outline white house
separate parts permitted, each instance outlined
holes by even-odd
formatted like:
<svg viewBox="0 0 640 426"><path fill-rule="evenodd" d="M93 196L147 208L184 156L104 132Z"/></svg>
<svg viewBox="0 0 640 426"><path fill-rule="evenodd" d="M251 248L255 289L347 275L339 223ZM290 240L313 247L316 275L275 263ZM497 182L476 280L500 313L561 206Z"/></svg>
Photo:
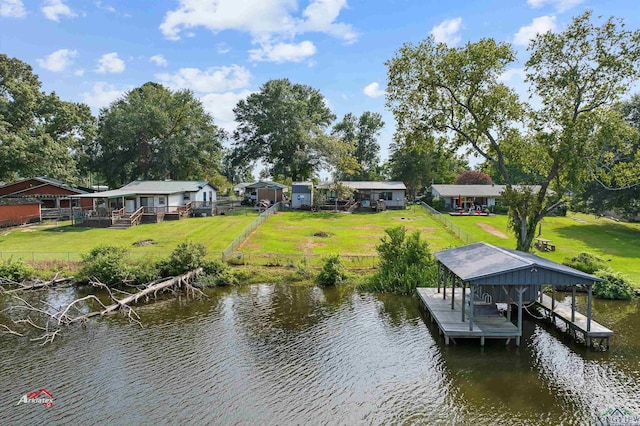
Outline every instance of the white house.
<svg viewBox="0 0 640 426"><path fill-rule="evenodd" d="M115 190L80 195L79 198L85 198L104 199L108 200L107 209L118 209L124 207L126 213L132 213L144 206L144 213L167 213L176 212L188 204L195 208L209 207L216 203L216 188L206 181L175 181L171 180L155 181L137 180Z"/></svg>
<svg viewBox="0 0 640 426"><path fill-rule="evenodd" d="M375 207L378 201L382 200L387 208L406 208L406 187L403 182L395 181L386 181L382 182L374 181L341 181L340 184L354 190L354 200L360 202L362 207L366 208L371 207ZM331 187L331 183L327 182L317 186L323 188L327 189Z"/></svg>
<svg viewBox="0 0 640 426"><path fill-rule="evenodd" d="M454 209L459 208L465 209L476 206L487 207L491 207L499 204L502 196L502 192L506 189L506 185L491 184L463 185L434 184L431 188L432 196L443 199L445 203L445 207ZM530 186L534 191L538 191L540 187L536 185ZM515 186L516 190L519 187Z"/></svg>

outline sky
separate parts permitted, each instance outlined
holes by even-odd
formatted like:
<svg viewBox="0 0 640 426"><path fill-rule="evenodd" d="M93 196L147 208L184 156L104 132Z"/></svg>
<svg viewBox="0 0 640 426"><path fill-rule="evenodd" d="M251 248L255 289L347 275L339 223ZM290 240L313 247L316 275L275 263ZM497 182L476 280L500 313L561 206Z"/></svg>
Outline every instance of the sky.
<svg viewBox="0 0 640 426"><path fill-rule="evenodd" d="M436 41L457 47L487 37L511 43L518 53L518 62L509 67L501 79L526 97L523 68L528 41L537 33L562 30L576 16L590 9L597 16L623 18L628 29L640 29L640 4L631 0L326 0L0 0L0 52L30 64L42 82L42 90L57 93L63 100L88 103L95 114L128 91L149 81L159 82L173 89L191 89L218 125L230 131L235 127L232 109L239 100L258 90L269 79L284 78L319 89L338 119L350 112L358 115L365 111L380 112L386 124L380 138L382 160L386 159L395 128L392 113L385 108L386 63L405 42L416 43L431 35Z"/></svg>

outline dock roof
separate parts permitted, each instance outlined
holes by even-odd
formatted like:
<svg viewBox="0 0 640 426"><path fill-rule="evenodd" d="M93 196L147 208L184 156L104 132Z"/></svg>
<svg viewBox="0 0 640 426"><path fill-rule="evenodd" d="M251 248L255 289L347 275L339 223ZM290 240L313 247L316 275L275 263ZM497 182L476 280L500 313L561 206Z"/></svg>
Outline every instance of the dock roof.
<svg viewBox="0 0 640 426"><path fill-rule="evenodd" d="M604 281L600 278L532 254L495 246L484 242L481 242L434 253L434 257L463 281L473 284L504 285L569 285L580 284L591 285L596 281Z"/></svg>

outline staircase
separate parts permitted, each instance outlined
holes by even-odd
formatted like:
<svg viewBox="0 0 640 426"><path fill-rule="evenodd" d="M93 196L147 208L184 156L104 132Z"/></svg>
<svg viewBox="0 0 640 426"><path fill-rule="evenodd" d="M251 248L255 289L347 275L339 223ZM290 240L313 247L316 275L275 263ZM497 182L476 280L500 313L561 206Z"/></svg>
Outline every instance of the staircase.
<svg viewBox="0 0 640 426"><path fill-rule="evenodd" d="M140 224L142 216L144 212L144 207L140 207L137 211L129 215L125 214L124 209L122 209L115 214L112 214L112 219L110 229L127 229L133 226Z"/></svg>

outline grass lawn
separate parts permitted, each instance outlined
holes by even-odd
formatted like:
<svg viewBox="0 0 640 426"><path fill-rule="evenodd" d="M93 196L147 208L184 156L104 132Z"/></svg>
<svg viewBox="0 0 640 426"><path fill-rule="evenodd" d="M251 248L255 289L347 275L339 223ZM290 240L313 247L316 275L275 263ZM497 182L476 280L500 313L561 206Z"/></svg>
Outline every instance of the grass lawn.
<svg viewBox="0 0 640 426"><path fill-rule="evenodd" d="M358 213L352 214L297 211L281 212L271 217L242 244L238 251L246 253L259 252L308 255L339 254L347 256L358 255L377 255L375 248L384 234L385 229L404 225L409 233L420 229L422 238L428 241L431 251L436 251L449 247L461 245L461 242L434 220L419 206L413 206L406 210L390 210L378 213ZM324 233L328 236L313 236L317 233Z"/></svg>
<svg viewBox="0 0 640 426"><path fill-rule="evenodd" d="M603 218L597 218L591 215L569 212L566 217L548 217L542 220L542 232L541 237L551 240L556 246L556 252L540 252L534 249L534 253L561 263L565 258L574 256L583 251L596 254L608 260L612 269L628 276L635 282L636 286L640 286L640 268L638 264L640 260L640 224L633 224L618 222ZM494 217L450 217L453 222L477 240L513 249L516 244L512 232L507 229L507 215L499 215Z"/></svg>
<svg viewBox="0 0 640 426"><path fill-rule="evenodd" d="M101 244L128 246L133 256L163 257L169 253L182 241L202 242L210 253L219 253L252 221L257 217L257 212L246 209L231 211L224 215L204 218L190 218L177 221L167 221L157 224L145 224L126 229L86 228L73 227L69 221L55 225L44 225L6 229L0 229L0 253L4 256L23 257L27 260L48 260L52 259L71 260L80 260L80 255ZM134 243L144 240L152 240L152 244L145 246L139 246Z"/></svg>

